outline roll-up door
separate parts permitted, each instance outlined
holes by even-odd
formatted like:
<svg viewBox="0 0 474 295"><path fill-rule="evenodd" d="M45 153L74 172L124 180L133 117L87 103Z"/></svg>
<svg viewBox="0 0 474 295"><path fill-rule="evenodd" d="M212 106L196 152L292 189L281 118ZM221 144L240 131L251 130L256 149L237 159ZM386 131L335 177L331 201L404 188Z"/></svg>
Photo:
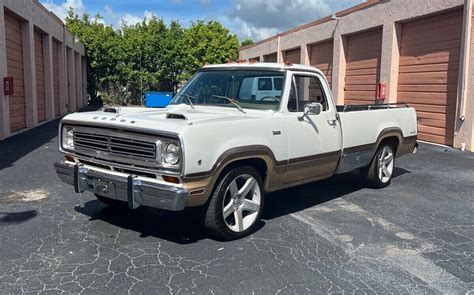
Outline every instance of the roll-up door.
<svg viewBox="0 0 474 295"><path fill-rule="evenodd" d="M289 50L285 52L285 54L284 61L287 63L300 64L301 62L301 52L300 48L297 49Z"/></svg>
<svg viewBox="0 0 474 295"><path fill-rule="evenodd" d="M59 48L59 44L57 41L53 40L53 87L54 101L54 105L55 115L56 117L60 115L60 94L59 87L60 89L59 82L59 52L60 52Z"/></svg>
<svg viewBox="0 0 474 295"><path fill-rule="evenodd" d="M21 21L15 17L5 13L4 19L5 23L6 55L7 53L7 75L13 77L13 84L14 94L9 97L10 121L10 131L13 132L26 128L26 109L24 87L24 76L23 53L22 42Z"/></svg>
<svg viewBox="0 0 474 295"><path fill-rule="evenodd" d="M346 67L345 90L345 104L375 104L377 84L379 82L382 44L382 29L378 29L347 36Z"/></svg>
<svg viewBox="0 0 474 295"><path fill-rule="evenodd" d="M402 25L398 94L398 102L406 103L416 108L418 117L418 132L420 139L437 143L451 145L453 144L457 89L458 82L463 14L461 10L428 17L407 23Z"/></svg>
<svg viewBox="0 0 474 295"><path fill-rule="evenodd" d="M42 122L42 121L46 120L46 107L45 86L44 63L43 40L43 36L41 32L35 30L34 33L35 58L36 85L37 101L37 112L38 122Z"/></svg>
<svg viewBox="0 0 474 295"><path fill-rule="evenodd" d="M310 65L319 69L324 73L328 81L330 86L332 85L332 79L333 57L333 40L327 41L315 44L310 47Z"/></svg>
<svg viewBox="0 0 474 295"><path fill-rule="evenodd" d="M277 53L272 53L274 54L265 55L264 58L264 62L272 63L276 63L277 61Z"/></svg>

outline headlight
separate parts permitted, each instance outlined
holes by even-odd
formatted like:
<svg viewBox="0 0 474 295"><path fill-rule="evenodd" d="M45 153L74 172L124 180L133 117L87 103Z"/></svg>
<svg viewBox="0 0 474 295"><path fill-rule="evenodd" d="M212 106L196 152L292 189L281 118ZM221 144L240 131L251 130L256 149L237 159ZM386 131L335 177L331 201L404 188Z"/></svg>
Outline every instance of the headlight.
<svg viewBox="0 0 474 295"><path fill-rule="evenodd" d="M74 149L74 140L73 135L74 137L74 132L73 128L69 127L63 127L62 132L62 144L63 148L68 149Z"/></svg>
<svg viewBox="0 0 474 295"><path fill-rule="evenodd" d="M179 162L179 156L180 152L179 147L176 143L168 143L164 151L163 158L165 162L166 163L172 165L177 165Z"/></svg>

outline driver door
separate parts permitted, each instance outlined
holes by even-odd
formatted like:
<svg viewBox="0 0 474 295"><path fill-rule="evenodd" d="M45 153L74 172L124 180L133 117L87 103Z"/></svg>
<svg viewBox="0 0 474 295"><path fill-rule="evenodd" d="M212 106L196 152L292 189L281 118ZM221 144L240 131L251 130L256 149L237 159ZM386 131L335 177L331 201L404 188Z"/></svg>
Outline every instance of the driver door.
<svg viewBox="0 0 474 295"><path fill-rule="evenodd" d="M287 129L287 139L288 157L287 170L283 182L287 184L303 183L330 177L336 171L340 156L341 150L341 131L339 122L336 118L336 110L331 98L328 94L329 90L328 86L324 79L318 74L300 73L296 72L292 74L291 83L291 87L288 100L285 117ZM305 114L305 105L309 103L316 103L323 105L319 114L309 113Z"/></svg>

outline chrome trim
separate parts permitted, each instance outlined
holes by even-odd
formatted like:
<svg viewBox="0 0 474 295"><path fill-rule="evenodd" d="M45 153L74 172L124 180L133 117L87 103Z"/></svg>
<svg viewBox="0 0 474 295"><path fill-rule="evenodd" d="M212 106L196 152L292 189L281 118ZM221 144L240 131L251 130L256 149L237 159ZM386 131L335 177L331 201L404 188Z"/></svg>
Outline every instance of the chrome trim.
<svg viewBox="0 0 474 295"><path fill-rule="evenodd" d="M109 171L85 165L68 162L60 161L53 164L59 178L65 183L74 186L76 192L79 193L89 191L105 197L121 201L127 202L130 208L136 209L140 206L145 206L163 209L173 211L180 211L184 209L189 195L189 190L179 185L172 185L152 179L128 174Z"/></svg>
<svg viewBox="0 0 474 295"><path fill-rule="evenodd" d="M97 150L95 155L91 154L90 149L80 148L73 150L65 149L62 144L62 127L72 127L80 131L86 130L94 133L120 137L128 136L144 141L155 144L160 140L162 148L164 146L163 141L169 142L174 141L182 143L181 135L164 132L153 134L142 130L126 129L121 129L95 124L89 124L92 126L86 126L75 123L69 123L63 120L59 127L59 148L60 152L73 156L86 161L95 162L104 165L114 167L119 167L124 169L144 171L151 173L159 173L182 176L184 169L184 156L183 146L180 145L180 162L175 166L168 165L164 166L156 162L156 159L142 160L124 155L113 155L107 152ZM156 156L161 158L162 151L157 144Z"/></svg>
<svg viewBox="0 0 474 295"><path fill-rule="evenodd" d="M69 154L80 161L78 162L85 161L95 163L111 168L111 171L114 171L114 168L130 170L134 170L140 172L151 174L161 175L162 174L176 176L181 176L180 171L162 169L156 168L149 168L133 166L128 165L125 163L121 163L123 164L113 162L105 161L100 159L83 156L81 155ZM65 153L68 154L70 153Z"/></svg>

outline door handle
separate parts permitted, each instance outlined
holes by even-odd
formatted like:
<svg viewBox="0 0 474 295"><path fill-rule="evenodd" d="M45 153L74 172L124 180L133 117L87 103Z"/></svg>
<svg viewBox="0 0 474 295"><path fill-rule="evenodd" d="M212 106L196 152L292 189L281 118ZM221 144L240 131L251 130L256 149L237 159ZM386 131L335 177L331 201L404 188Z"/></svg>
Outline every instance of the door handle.
<svg viewBox="0 0 474 295"><path fill-rule="evenodd" d="M338 121L334 119L332 120L327 120L328 124L331 126L336 126L337 122Z"/></svg>

